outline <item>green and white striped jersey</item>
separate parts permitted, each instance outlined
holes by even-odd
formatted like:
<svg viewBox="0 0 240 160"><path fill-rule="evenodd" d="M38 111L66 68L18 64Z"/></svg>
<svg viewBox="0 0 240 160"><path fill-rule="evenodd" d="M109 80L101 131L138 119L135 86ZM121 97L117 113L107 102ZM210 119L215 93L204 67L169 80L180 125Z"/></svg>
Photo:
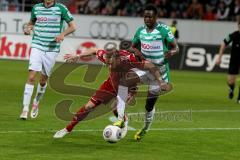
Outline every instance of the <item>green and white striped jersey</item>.
<svg viewBox="0 0 240 160"><path fill-rule="evenodd" d="M170 29L167 25L160 23L158 23L155 28L152 32L148 32L146 26L142 26L138 28L132 40L133 43L138 45L139 43L141 46L141 51L144 57L148 60L157 65L160 65L168 63L167 62L164 58L164 54L167 50L168 52L168 44L169 42L173 42L175 38Z"/></svg>
<svg viewBox="0 0 240 160"><path fill-rule="evenodd" d="M32 11L31 16L31 20L34 24L35 22L34 29L34 33L33 35L31 47L39 49L48 52L59 52L60 50L60 43L55 42L55 37L61 33L62 32L63 24L64 20L68 23L73 20L73 17L66 7L62 4L61 3L57 3L47 9L42 2L38 4L34 5Z"/></svg>

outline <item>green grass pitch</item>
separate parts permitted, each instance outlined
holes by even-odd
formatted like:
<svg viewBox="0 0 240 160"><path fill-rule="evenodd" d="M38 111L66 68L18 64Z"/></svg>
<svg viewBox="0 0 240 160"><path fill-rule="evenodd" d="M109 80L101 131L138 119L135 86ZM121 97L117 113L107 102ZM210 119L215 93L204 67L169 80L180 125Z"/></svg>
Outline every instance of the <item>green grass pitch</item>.
<svg viewBox="0 0 240 160"><path fill-rule="evenodd" d="M74 96L57 93L49 87L40 105L39 117L36 119L29 119L25 121L20 120L19 117L22 107L22 97L24 85L27 78L27 69L28 63L25 61L16 61L0 60L0 160L43 160L95 159L116 160L120 159L176 160L234 160L239 159L240 155L239 149L240 147L240 105L236 103L237 90L233 100L227 100L226 74L218 73L189 72L185 71L171 71L171 78L174 85L174 91L167 95L160 97L156 105L157 114L151 130L141 142L135 142L133 138L135 131L129 131L127 136L119 142L115 144L111 144L104 141L102 137L102 131L105 126L111 123L108 118L113 114L109 113L89 121L85 121L79 124L72 133L62 139L56 140L52 138L55 131L63 128L68 123L57 118L54 111L55 106L60 100L68 98L72 99L76 101L71 108L72 112L76 111L78 107L88 101L88 97ZM80 68L75 71L66 79L66 83L70 83L78 85L82 84L97 87L107 77L107 68L103 70L95 83L87 84L81 83L84 68ZM135 106L128 108L127 113L135 113L144 112L144 98L138 98ZM132 115L129 125L138 130L143 124L141 118Z"/></svg>

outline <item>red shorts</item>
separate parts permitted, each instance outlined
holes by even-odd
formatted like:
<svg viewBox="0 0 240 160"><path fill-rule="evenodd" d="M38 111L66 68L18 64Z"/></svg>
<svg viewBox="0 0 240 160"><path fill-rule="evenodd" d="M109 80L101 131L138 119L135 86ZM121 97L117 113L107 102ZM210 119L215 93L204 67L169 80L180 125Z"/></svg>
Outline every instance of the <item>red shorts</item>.
<svg viewBox="0 0 240 160"><path fill-rule="evenodd" d="M102 104L100 103L106 104L111 101L111 100L117 96L117 94L115 90L112 85L112 83L110 79L109 79L105 81L95 93L91 98L91 102L95 104L96 105Z"/></svg>

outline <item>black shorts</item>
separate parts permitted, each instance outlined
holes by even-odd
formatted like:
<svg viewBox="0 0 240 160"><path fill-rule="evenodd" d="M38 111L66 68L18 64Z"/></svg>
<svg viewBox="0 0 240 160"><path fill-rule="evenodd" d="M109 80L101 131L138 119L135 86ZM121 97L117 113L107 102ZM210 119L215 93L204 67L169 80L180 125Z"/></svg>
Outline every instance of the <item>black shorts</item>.
<svg viewBox="0 0 240 160"><path fill-rule="evenodd" d="M236 56L231 56L229 65L228 74L230 74L237 75L239 73L240 65L240 57Z"/></svg>

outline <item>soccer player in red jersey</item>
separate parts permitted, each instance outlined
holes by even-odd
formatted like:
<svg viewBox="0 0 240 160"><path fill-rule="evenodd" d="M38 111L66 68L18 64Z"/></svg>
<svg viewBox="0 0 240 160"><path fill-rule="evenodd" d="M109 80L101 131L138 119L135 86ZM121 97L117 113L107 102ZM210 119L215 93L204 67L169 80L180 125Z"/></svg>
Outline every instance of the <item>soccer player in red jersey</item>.
<svg viewBox="0 0 240 160"><path fill-rule="evenodd" d="M86 118L88 114L101 104L106 104L117 96L117 91L120 78L126 76L127 72L134 68L138 68L142 70L149 70L152 74L160 86L162 82L159 79L160 73L151 62L143 60L144 61L138 61L135 55L125 50L119 50L118 52L116 45L113 43L109 43L104 50L95 48L90 49L86 51L80 55L70 55L72 54L65 55L65 59L71 62L76 62L79 58L96 54L96 57L101 61L109 66L110 73L108 78L100 87L86 104L80 108L80 109L73 118L71 122L63 129L56 132L53 138L61 138L72 131L76 124Z"/></svg>

